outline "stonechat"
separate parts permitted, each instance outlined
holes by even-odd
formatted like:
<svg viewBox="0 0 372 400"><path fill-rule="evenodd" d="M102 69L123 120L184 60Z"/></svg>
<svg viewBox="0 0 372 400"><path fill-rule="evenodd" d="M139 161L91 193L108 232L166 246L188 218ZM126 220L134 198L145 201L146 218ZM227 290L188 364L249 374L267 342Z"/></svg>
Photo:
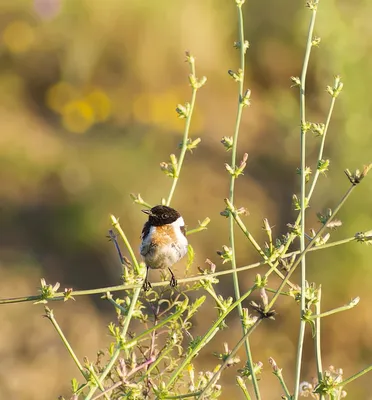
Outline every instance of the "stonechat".
<svg viewBox="0 0 372 400"><path fill-rule="evenodd" d="M162 205L158 205L148 210L141 210L149 216L148 220L144 225L141 236L142 241L140 248L140 253L147 267L145 280L143 286L145 292L151 288L151 284L148 279L148 275L149 269L163 269L168 268L171 274L170 287L176 287L177 281L171 269L173 265L186 255L188 243L186 236L186 232L184 220L178 211L170 207Z"/></svg>

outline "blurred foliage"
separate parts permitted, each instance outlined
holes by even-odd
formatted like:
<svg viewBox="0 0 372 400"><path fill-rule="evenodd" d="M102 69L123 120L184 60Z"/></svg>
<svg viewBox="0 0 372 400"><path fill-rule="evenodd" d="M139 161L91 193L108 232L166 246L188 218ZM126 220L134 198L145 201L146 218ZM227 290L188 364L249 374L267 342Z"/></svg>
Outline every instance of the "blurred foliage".
<svg viewBox="0 0 372 400"><path fill-rule="evenodd" d="M138 246L143 217L129 197L130 192L138 192L153 205L168 193L170 183L157 168L177 148L183 127L174 110L177 104L189 100L188 71L183 62L184 50L190 49L196 58L197 74L208 76L208 83L198 96L191 132L192 137L202 137L202 143L193 155L187 157L173 205L181 211L191 229L207 215L212 219L209 230L191 238L196 254L196 265L202 265L207 257L219 264L215 251L227 242L227 221L219 216L230 179L223 169L227 158L220 143L222 136L231 136L236 112L236 87L227 74L228 68L235 68L237 55L232 45L236 38L236 19L234 6L225 0L152 1L140 0L14 0L0 2L0 98L1 120L0 149L1 297L35 293L41 275L49 282L60 280L62 287L87 288L118 283L121 271L114 250L105 238L111 212L118 216L134 247ZM238 151L250 153L245 176L238 180L236 204L248 206L250 214L246 222L258 241L265 240L260 221L267 216L277 236L284 232L286 224L293 221L294 213L290 206L292 194L299 189L297 171L299 160L299 117L297 91L290 88L290 77L300 74L309 15L301 2L285 0L280 2L249 1L246 5L246 35L251 45L247 55L247 86L252 89L252 106L244 115ZM354 169L371 161L372 136L370 130L372 99L369 95L369 77L372 61L369 41L372 4L366 0L348 1L320 0L316 33L322 39L311 60L308 84L308 118L313 122L324 122L330 99L324 89L333 82L333 75L340 74L345 84L344 90L337 102L326 145L325 157L332 159L328 179L320 179L309 214L308 228L316 226L316 213L336 204L347 185L342 169ZM363 299L355 310L330 317L323 322L324 364L343 368L347 376L371 362L370 338L372 327L368 305L372 300L370 251L366 246L351 245L309 255L309 279L323 284L323 309L335 307L358 295ZM67 380L76 374L69 358L50 326L39 317L44 312L40 306L22 304L0 308L4 328L0 330L2 357L0 397L43 400L67 392ZM272 355L281 366L290 384L297 338L297 313L284 300L278 308L277 329L262 327L252 340L254 359L264 361L262 396L266 399L279 391L266 362ZM60 321L78 354L94 358L96 351L108 343L102 328L115 313L100 302L81 298L76 303L56 306L63 317ZM372 185L369 177L342 211L343 228L332 235L335 240L372 227L371 205ZM238 263L242 266L259 258L238 233ZM231 346L239 339L240 329L237 319L230 328L211 343L215 347L229 336ZM355 398L366 398L369 393L368 376L348 388ZM316 374L310 367L314 349L307 342L303 376L309 380ZM227 373L223 398L239 390ZM309 140L310 161L315 161L319 139ZM220 283L220 292L232 294L231 276ZM212 355L206 353L199 361L211 366ZM198 329L204 331L210 320L198 320ZM254 272L243 276L247 286L251 283ZM82 316L89 327L82 328Z"/></svg>

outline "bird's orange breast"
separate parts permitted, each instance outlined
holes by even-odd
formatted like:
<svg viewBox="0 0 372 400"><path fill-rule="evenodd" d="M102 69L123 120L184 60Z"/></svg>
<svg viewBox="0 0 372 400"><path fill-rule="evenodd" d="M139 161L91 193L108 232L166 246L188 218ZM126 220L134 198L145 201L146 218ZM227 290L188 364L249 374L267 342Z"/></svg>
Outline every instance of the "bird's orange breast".
<svg viewBox="0 0 372 400"><path fill-rule="evenodd" d="M155 231L152 235L151 240L155 245L162 246L175 242L177 238L176 234L172 225L165 225L161 226L157 226L155 227Z"/></svg>

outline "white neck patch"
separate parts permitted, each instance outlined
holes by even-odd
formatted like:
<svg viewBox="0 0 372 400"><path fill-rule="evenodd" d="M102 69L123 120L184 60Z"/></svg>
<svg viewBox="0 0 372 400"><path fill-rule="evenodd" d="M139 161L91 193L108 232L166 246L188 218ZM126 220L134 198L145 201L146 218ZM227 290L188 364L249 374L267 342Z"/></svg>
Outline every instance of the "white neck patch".
<svg viewBox="0 0 372 400"><path fill-rule="evenodd" d="M185 225L184 220L182 217L182 216L180 217L175 221L171 224L178 227L186 226Z"/></svg>

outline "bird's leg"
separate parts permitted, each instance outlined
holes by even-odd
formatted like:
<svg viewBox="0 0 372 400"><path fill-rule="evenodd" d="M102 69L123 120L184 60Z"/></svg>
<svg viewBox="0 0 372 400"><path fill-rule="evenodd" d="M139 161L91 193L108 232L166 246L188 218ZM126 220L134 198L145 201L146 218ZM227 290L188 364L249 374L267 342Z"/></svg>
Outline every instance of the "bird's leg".
<svg viewBox="0 0 372 400"><path fill-rule="evenodd" d="M147 267L146 272L146 274L143 285L142 288L143 286L144 291L147 291L152 288L152 286L148 279L149 268L150 267L146 266Z"/></svg>
<svg viewBox="0 0 372 400"><path fill-rule="evenodd" d="M172 270L168 267L168 269L171 274L170 286L173 288L177 286L177 281L174 274L173 274Z"/></svg>

